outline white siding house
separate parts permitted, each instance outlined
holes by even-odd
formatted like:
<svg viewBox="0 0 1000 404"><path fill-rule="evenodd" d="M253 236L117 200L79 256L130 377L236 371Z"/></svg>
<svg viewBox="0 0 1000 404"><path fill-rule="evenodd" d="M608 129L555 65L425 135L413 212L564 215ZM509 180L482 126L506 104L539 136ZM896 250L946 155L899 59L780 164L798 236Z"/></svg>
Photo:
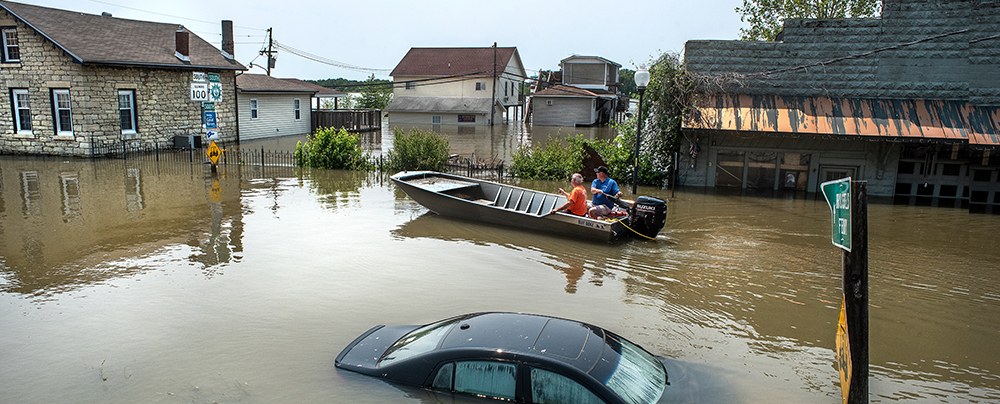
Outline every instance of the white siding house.
<svg viewBox="0 0 1000 404"><path fill-rule="evenodd" d="M293 79L280 79L258 74L244 74L237 76L239 123L240 140L250 140L280 136L305 135L311 132L311 113L312 97L316 94L316 90Z"/></svg>

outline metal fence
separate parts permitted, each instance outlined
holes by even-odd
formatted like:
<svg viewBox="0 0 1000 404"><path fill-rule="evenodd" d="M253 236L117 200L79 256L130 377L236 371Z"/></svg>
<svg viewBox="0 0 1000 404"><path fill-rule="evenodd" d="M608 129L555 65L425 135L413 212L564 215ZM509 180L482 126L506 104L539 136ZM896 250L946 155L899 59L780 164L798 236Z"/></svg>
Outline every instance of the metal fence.
<svg viewBox="0 0 1000 404"><path fill-rule="evenodd" d="M93 149L93 157L99 159L149 161L186 162L196 164L208 164L211 160L206 152L208 148L167 148L153 142L143 142L134 140L107 142L95 142ZM299 162L294 152L261 149L242 148L234 143L218 143L221 152L217 165L234 165L258 167L299 167ZM505 168L502 160L494 158L487 160L473 156L466 158L454 155L446 162L445 170L452 173L470 176L477 176L484 174L499 178L503 177ZM383 156L371 156L372 162L379 172L387 169Z"/></svg>

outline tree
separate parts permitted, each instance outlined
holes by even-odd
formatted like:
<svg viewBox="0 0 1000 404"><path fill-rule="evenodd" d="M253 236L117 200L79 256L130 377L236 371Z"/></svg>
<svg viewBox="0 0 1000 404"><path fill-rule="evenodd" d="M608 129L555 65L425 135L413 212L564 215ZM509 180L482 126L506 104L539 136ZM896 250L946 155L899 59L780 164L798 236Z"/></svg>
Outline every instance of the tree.
<svg viewBox="0 0 1000 404"><path fill-rule="evenodd" d="M384 109L392 99L392 90L391 85L386 85L382 81L375 79L374 73L362 84L366 84L360 88L361 95L356 104L356 108L363 109Z"/></svg>
<svg viewBox="0 0 1000 404"><path fill-rule="evenodd" d="M618 73L619 77L619 81L621 85L619 89L620 93L621 93L630 97L634 98L638 97L637 88L635 84L634 77L635 70L625 68L621 68Z"/></svg>
<svg viewBox="0 0 1000 404"><path fill-rule="evenodd" d="M741 20L750 24L750 28L740 28L740 40L756 40L773 41L782 29L784 20L789 19L806 19L865 18L877 16L881 10L881 1L877 0L744 0L743 7L738 7L734 10L741 15Z"/></svg>

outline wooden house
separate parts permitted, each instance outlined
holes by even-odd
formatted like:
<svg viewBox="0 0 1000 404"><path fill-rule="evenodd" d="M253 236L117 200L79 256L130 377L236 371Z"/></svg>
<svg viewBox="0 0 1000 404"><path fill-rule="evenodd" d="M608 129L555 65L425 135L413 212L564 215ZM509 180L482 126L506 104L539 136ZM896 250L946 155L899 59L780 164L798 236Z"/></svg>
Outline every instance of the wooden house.
<svg viewBox="0 0 1000 404"><path fill-rule="evenodd" d="M394 82L393 101L385 108L391 125L406 124L491 125L504 119L510 109L522 104L521 84L525 76L525 71L516 47L486 47L482 48L411 48L391 73Z"/></svg>
<svg viewBox="0 0 1000 404"><path fill-rule="evenodd" d="M618 72L622 65L600 57L574 55L560 61L561 83L541 90L532 95L532 124L542 126L587 126L605 124L613 121L616 112L627 107L627 99L621 97L618 91Z"/></svg>
<svg viewBox="0 0 1000 404"><path fill-rule="evenodd" d="M875 197L890 197L899 202L1000 212L1000 162L995 149L1000 146L1000 51L996 34L1000 29L1000 3L984 0L961 2L938 0L885 0L880 18L819 20L812 19L786 20L780 41L687 41L684 61L692 73L715 78L715 86L722 84L722 92L703 97L684 122L678 185L817 192L822 182L848 177L868 181L868 193Z"/></svg>

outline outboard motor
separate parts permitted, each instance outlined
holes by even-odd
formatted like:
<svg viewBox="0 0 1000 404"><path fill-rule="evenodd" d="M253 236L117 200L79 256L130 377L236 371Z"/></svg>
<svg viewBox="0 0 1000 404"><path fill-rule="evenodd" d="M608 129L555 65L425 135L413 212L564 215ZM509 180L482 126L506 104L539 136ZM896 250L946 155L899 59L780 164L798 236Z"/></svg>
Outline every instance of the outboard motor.
<svg viewBox="0 0 1000 404"><path fill-rule="evenodd" d="M651 238L655 238L659 231L664 227L667 210L666 201L651 197L643 196L639 196L635 201L630 210L631 221L630 226L633 230Z"/></svg>

